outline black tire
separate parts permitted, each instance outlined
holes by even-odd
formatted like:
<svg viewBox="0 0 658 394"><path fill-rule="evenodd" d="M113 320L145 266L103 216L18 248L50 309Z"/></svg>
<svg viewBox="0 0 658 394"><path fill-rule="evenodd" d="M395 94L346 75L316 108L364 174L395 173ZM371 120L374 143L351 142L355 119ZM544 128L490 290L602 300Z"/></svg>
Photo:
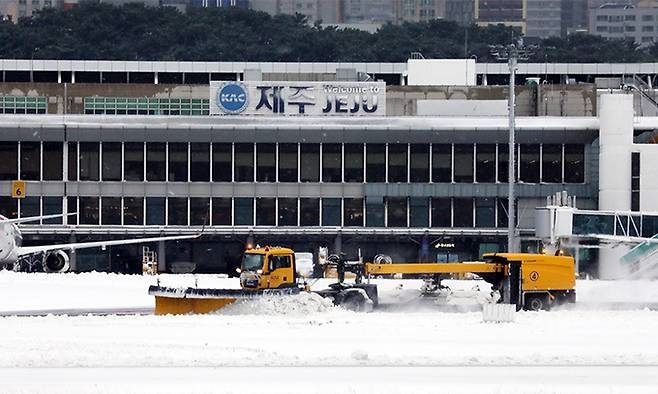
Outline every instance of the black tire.
<svg viewBox="0 0 658 394"><path fill-rule="evenodd" d="M367 299L361 292L357 291L350 291L345 293L343 298L339 305L343 308L349 310L359 312L366 310Z"/></svg>
<svg viewBox="0 0 658 394"><path fill-rule="evenodd" d="M532 311L549 310L550 308L549 300L548 295L544 294L530 294L525 296L525 310Z"/></svg>

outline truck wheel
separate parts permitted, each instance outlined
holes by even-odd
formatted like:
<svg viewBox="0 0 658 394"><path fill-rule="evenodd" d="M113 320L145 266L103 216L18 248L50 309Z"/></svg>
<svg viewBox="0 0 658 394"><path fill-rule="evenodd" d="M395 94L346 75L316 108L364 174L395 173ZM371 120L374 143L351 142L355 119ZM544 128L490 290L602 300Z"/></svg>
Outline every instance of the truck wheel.
<svg viewBox="0 0 658 394"><path fill-rule="evenodd" d="M548 296L544 294L533 294L526 296L525 305L525 310L533 311L546 310L550 308L548 301Z"/></svg>
<svg viewBox="0 0 658 394"><path fill-rule="evenodd" d="M345 294L340 306L348 310L360 312L367 310L367 300L361 292L357 291L350 291Z"/></svg>

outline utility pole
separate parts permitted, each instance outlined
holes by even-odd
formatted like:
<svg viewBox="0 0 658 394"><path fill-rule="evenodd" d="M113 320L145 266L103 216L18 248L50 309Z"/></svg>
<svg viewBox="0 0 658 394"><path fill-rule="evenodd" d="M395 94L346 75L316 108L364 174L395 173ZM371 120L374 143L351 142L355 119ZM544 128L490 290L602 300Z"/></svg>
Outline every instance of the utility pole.
<svg viewBox="0 0 658 394"><path fill-rule="evenodd" d="M515 171L516 167L515 134L515 78L518 65L518 60L527 60L529 56L529 51L523 47L521 42L518 46L513 44L506 46L499 45L495 46L490 46L491 53L499 60L507 60L509 69L509 86L508 109L509 133L508 166L508 253L518 252L519 248L516 231L515 189L516 177Z"/></svg>

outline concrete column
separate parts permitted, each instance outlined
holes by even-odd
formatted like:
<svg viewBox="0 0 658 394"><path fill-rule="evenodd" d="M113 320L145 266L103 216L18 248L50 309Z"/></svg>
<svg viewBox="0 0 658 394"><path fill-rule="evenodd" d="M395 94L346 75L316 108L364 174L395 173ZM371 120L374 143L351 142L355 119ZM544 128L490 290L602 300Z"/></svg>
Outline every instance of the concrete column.
<svg viewBox="0 0 658 394"><path fill-rule="evenodd" d="M156 84L156 86L159 82L158 72L155 72L154 75L154 84Z"/></svg>
<svg viewBox="0 0 658 394"><path fill-rule="evenodd" d="M157 255L158 263L157 261L158 267L158 272L166 272L167 268L166 261L166 246L165 241L158 241L158 250Z"/></svg>
<svg viewBox="0 0 658 394"><path fill-rule="evenodd" d="M69 257L70 271L72 272L76 272L77 268L77 255L75 250L73 250L69 252ZM76 236L74 232L71 232L69 239L69 243L76 243Z"/></svg>
<svg viewBox="0 0 658 394"><path fill-rule="evenodd" d="M482 84L483 86L487 86L488 85L487 74L485 74L487 73L483 74L482 79Z"/></svg>
<svg viewBox="0 0 658 394"><path fill-rule="evenodd" d="M75 83L76 82L75 79L75 71L71 71L71 83Z"/></svg>
<svg viewBox="0 0 658 394"><path fill-rule="evenodd" d="M58 83L62 83L62 80L61 71L58 71L57 74Z"/></svg>
<svg viewBox="0 0 658 394"><path fill-rule="evenodd" d="M604 94L600 97L599 120L599 142L600 146L599 161L599 210L630 211L631 205L631 152L633 140L633 119L634 115L633 102L633 95L627 94ZM611 279L623 277L626 273L626 269L620 263L620 257L624 255L631 249L627 246L620 245L614 248L601 248L599 256L599 274L602 279Z"/></svg>

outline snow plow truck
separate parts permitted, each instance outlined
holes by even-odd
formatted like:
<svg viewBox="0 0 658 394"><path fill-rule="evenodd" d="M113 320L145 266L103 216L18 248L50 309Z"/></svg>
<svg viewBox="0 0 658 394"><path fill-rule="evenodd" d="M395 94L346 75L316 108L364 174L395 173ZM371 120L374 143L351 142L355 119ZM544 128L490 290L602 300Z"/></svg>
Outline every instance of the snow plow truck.
<svg viewBox="0 0 658 394"><path fill-rule="evenodd" d="M341 255L330 255L328 263L336 266L337 282L322 290L313 290L313 292L332 300L334 304L353 310L362 311L377 307L379 303L377 285L368 282L371 277L396 274L424 276L432 284L424 288L437 289L441 287L440 281L447 274L474 273L492 285L492 289L500 294L499 303L516 305L516 310L547 310L558 304L575 302L575 282L574 259L568 256L552 256L540 254L530 254L485 253L483 262L444 263L414 263L378 264L348 261ZM280 247L259 247L245 251L240 268L240 289L187 288L174 288L150 285L149 294L155 296L155 315L196 313L201 314L213 312L238 300L285 295L292 295L311 290L306 277L299 272L292 249ZM350 283L345 281L345 272L351 272L354 279Z"/></svg>

